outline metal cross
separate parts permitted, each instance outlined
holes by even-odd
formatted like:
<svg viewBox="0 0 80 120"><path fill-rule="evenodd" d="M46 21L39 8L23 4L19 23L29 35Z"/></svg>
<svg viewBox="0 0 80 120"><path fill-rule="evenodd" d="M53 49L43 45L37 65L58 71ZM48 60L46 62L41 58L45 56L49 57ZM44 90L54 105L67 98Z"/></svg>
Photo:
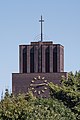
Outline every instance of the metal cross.
<svg viewBox="0 0 80 120"><path fill-rule="evenodd" d="M41 20L38 21L41 22L41 43L43 41L43 37L42 28L42 22L44 22L43 18L42 20L42 14L41 16Z"/></svg>

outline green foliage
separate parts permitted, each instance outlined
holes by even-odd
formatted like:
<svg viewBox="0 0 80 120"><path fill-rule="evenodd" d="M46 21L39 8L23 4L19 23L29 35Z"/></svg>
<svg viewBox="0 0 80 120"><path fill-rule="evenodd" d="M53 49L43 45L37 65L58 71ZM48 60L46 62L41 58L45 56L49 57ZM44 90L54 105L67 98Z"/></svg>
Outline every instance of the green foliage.
<svg viewBox="0 0 80 120"><path fill-rule="evenodd" d="M55 85L53 83L49 83L50 90L51 92L50 93L52 98L55 98L63 102L63 103L67 108L71 109L72 113L73 111L76 116L76 119L80 120L80 72L76 72L74 75L71 71L68 75L68 79L67 80L63 77L61 81L61 86Z"/></svg>
<svg viewBox="0 0 80 120"><path fill-rule="evenodd" d="M80 120L80 72L76 72L74 75L71 71L68 75L68 79L66 79L63 77L61 81L61 86L55 85L53 83L49 83L50 91L51 98L38 98L34 97L31 91L25 95L26 94L20 94L16 96L12 95L9 94L7 88L6 90L5 97L0 102L0 120Z"/></svg>
<svg viewBox="0 0 80 120"><path fill-rule="evenodd" d="M37 98L36 99L30 91L28 94L25 95L23 94L16 95L18 96L10 95L9 96L8 91L6 91L5 96L3 100L1 100L0 105L0 120L60 120L58 119L63 120L76 120L74 113L61 102L54 98L52 100L51 98L47 99L41 98L42 99Z"/></svg>

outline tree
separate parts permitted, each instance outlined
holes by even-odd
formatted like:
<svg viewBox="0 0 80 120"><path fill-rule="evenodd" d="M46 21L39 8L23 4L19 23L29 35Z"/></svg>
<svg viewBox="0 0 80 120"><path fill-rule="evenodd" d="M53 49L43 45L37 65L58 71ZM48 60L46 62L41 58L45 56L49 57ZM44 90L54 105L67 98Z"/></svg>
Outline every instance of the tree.
<svg viewBox="0 0 80 120"><path fill-rule="evenodd" d="M8 91L6 91L5 96L3 100L1 100L0 105L0 120L60 120L58 119L63 120L76 120L75 114L60 101L54 98L47 98L49 99L41 98L35 98L31 92L29 92L29 93L25 95L26 94L20 94L16 96L8 94Z"/></svg>
<svg viewBox="0 0 80 120"><path fill-rule="evenodd" d="M78 73L77 71L74 75L71 71L68 75L68 79L62 78L61 82L61 86L55 85L53 83L49 83L50 90L51 98L55 98L63 102L63 103L67 108L71 109L72 113L73 111L76 116L76 119L80 120L80 70Z"/></svg>

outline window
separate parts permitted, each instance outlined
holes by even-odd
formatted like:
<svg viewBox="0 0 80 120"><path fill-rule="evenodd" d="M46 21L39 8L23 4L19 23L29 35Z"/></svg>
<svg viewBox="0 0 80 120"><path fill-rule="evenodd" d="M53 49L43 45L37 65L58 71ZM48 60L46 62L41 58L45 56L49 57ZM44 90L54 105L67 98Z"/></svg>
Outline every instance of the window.
<svg viewBox="0 0 80 120"><path fill-rule="evenodd" d="M45 51L45 69L48 74L49 71L49 61L50 63L49 54L49 47L47 47Z"/></svg>
<svg viewBox="0 0 80 120"><path fill-rule="evenodd" d="M30 53L30 72L33 73L34 71L34 50L35 49L31 48Z"/></svg>

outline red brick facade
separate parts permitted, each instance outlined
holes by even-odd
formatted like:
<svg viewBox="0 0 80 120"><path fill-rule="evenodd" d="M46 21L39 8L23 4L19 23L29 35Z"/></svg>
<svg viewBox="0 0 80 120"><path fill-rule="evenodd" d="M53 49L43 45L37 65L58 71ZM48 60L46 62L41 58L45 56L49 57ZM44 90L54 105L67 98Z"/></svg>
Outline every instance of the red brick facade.
<svg viewBox="0 0 80 120"><path fill-rule="evenodd" d="M64 75L67 79L67 73L65 72L61 72L63 73L26 73L28 74L24 73L13 73L12 75L12 79L13 79L12 83L13 87L12 85L12 90L14 94L19 93L27 93L30 87L31 81L35 78L33 77L38 78L40 75L41 79L43 77L46 77L44 78L48 81L46 82L53 82L54 84L58 84L59 86L62 75L63 77ZM42 91L40 95L39 96L38 92L38 90L35 94L33 90L32 91L36 96L47 97L49 96L49 89L48 89L43 93Z"/></svg>
<svg viewBox="0 0 80 120"><path fill-rule="evenodd" d="M47 84L49 82L53 82L55 84L60 84L61 77L64 76L67 78L67 74L68 73L64 72L64 47L62 45L58 44L53 44L52 41L50 42L31 42L31 44L29 45L20 45L19 48L19 73L13 73L12 76L12 92L15 94L21 92L21 93L25 93L30 89L32 89L32 91L34 94L34 95L43 97L47 96L48 98L49 94L49 90ZM32 86L29 85L31 84Z"/></svg>

